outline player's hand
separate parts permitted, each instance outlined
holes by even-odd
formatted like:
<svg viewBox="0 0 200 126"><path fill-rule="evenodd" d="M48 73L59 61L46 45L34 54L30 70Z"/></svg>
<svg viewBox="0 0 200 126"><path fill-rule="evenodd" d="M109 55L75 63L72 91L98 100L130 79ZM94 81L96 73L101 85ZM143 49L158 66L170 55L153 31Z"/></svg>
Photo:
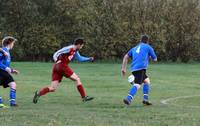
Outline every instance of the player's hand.
<svg viewBox="0 0 200 126"><path fill-rule="evenodd" d="M90 57L91 62L94 62L94 57Z"/></svg>
<svg viewBox="0 0 200 126"><path fill-rule="evenodd" d="M12 69L11 73L13 74L17 74L15 75L19 74L19 71L18 71L14 69Z"/></svg>
<svg viewBox="0 0 200 126"><path fill-rule="evenodd" d="M122 69L121 72L122 77L125 77L126 74L126 70L124 69Z"/></svg>
<svg viewBox="0 0 200 126"><path fill-rule="evenodd" d="M155 59L153 59L153 63L156 63L157 62L157 58Z"/></svg>
<svg viewBox="0 0 200 126"><path fill-rule="evenodd" d="M5 70L10 74L12 70L10 70L12 69L8 67L7 66Z"/></svg>

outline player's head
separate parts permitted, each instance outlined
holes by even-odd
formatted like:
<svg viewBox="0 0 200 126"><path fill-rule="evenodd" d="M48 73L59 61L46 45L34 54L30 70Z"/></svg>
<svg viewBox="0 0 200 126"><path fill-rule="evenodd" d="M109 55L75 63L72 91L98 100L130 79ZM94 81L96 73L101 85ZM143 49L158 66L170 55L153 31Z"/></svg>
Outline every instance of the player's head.
<svg viewBox="0 0 200 126"><path fill-rule="evenodd" d="M79 50L83 47L85 43L84 38L77 38L74 40L74 44L77 48Z"/></svg>
<svg viewBox="0 0 200 126"><path fill-rule="evenodd" d="M149 36L147 35L142 35L141 38L141 42L146 43L150 42L149 41Z"/></svg>
<svg viewBox="0 0 200 126"><path fill-rule="evenodd" d="M12 49L14 45L17 40L18 39L13 38L15 37L9 36L7 36L3 38L2 43L3 48L4 47L9 47L7 48Z"/></svg>

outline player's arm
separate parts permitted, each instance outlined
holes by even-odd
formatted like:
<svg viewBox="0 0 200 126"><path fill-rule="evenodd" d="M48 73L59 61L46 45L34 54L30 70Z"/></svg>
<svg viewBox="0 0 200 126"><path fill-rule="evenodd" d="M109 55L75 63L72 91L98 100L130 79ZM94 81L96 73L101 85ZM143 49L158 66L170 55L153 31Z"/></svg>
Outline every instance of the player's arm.
<svg viewBox="0 0 200 126"><path fill-rule="evenodd" d="M4 65L2 61L5 57L6 58L1 52L0 55L0 68L8 72L9 73L11 73L11 68L7 67L5 64Z"/></svg>
<svg viewBox="0 0 200 126"><path fill-rule="evenodd" d="M123 58L122 66L121 71L122 76L123 78L126 74L127 64L128 63L129 55L127 53Z"/></svg>
<svg viewBox="0 0 200 126"><path fill-rule="evenodd" d="M8 67L9 66L5 64L10 64L8 62L4 63L2 63L2 59L6 58L7 59L7 57L6 57L1 54L0 55L0 60L1 58L0 63L0 68L6 71L11 74L11 73L15 74L19 74L19 71L16 70L12 68ZM7 61L8 60L6 60L6 61Z"/></svg>
<svg viewBox="0 0 200 126"><path fill-rule="evenodd" d="M94 57L85 57L80 55L79 51L76 51L74 58L74 59L79 61L82 62L89 61L93 61L94 59Z"/></svg>
<svg viewBox="0 0 200 126"><path fill-rule="evenodd" d="M1 62L0 63L0 68L8 72L9 73L11 73L12 69L9 67L8 67Z"/></svg>
<svg viewBox="0 0 200 126"><path fill-rule="evenodd" d="M153 62L157 62L157 57L153 48L151 46L149 49L149 54L151 58L153 61Z"/></svg>
<svg viewBox="0 0 200 126"><path fill-rule="evenodd" d="M128 60L131 56L132 58L132 49L128 51L128 52L123 58L122 66L121 71L122 77L124 77L126 73L127 63L128 65Z"/></svg>

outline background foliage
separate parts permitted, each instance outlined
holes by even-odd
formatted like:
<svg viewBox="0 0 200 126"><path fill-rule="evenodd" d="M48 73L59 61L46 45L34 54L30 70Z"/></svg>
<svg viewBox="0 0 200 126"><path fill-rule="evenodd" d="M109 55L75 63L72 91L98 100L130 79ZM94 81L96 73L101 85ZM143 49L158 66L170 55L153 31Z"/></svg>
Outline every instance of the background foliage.
<svg viewBox="0 0 200 126"><path fill-rule="evenodd" d="M0 0L0 39L7 35L15 36L19 41L12 53L14 60L51 61L53 52L62 47L71 43L75 37L82 36L86 39L87 43L85 47L82 51L83 54L93 56L99 59L114 59L121 58L127 51L129 49L137 44L142 34L148 34L151 38L151 43L159 57L159 60L168 61L178 61L187 62L191 60L200 60L200 0L56 0Z"/></svg>

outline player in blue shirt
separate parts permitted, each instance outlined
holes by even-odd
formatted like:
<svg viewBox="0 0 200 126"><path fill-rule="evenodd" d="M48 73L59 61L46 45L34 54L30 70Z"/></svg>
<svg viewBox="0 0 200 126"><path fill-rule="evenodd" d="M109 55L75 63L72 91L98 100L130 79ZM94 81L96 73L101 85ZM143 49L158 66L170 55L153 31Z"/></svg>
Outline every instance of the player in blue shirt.
<svg viewBox="0 0 200 126"><path fill-rule="evenodd" d="M3 48L0 49L0 86L3 86L5 88L10 87L10 106L15 107L17 106L15 99L16 101L16 84L12 76L10 75L12 74L16 74L20 73L16 70L10 67L11 59L10 52L8 51L12 49L14 45L17 40L14 37L8 36L6 37L2 40L2 44ZM3 103L2 97L0 97L0 108L6 107Z"/></svg>
<svg viewBox="0 0 200 126"><path fill-rule="evenodd" d="M149 62L149 58L150 58L155 62L157 61L157 57L155 53L153 48L148 44L149 40L149 38L147 35L143 35L141 38L141 42L136 46L129 50L127 54L124 56L122 66L121 73L122 71L122 76L124 77L126 73L126 68L128 61L129 57L130 58L132 59L131 70L132 73L135 78L134 80L134 84L131 88L128 94L128 95L123 101L125 104L130 105L130 104L138 90L144 82L143 89L143 104L146 105L152 105L148 100L149 89L150 81L149 77L146 74L146 70L148 66Z"/></svg>

